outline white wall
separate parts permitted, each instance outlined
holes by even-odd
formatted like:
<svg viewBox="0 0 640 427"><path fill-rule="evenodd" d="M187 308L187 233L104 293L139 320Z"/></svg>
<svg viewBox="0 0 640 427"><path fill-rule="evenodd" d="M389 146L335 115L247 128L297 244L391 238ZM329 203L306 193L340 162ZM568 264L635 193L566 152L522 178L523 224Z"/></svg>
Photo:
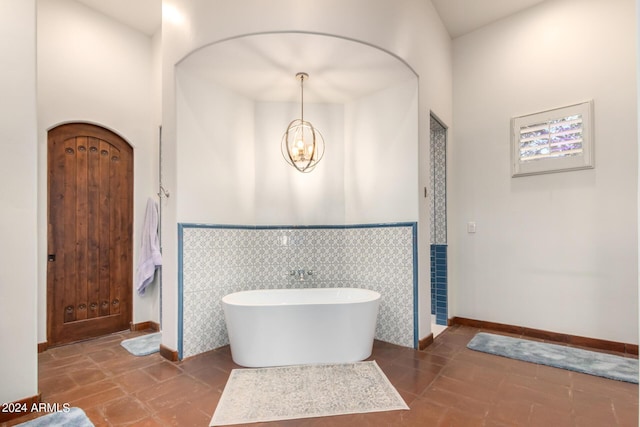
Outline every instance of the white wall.
<svg viewBox="0 0 640 427"><path fill-rule="evenodd" d="M256 119L255 150L256 154L255 171L256 223L262 225L306 225L343 224L345 207L344 202L344 107L339 104L320 104L304 103L305 119L311 122L323 135L326 147L324 157L311 173L300 173L285 162L281 153L280 145L283 133L290 121L300 116L300 103L258 102L256 106Z"/></svg>
<svg viewBox="0 0 640 427"><path fill-rule="evenodd" d="M200 78L183 64L178 65L177 96L178 163L178 221L192 223L252 225L331 225L417 221L418 200L415 196L418 183L418 159L417 80L413 78L346 104L305 104L305 116L322 134L326 143L325 155L313 172L302 174L286 164L280 150L281 138L287 124L299 114L299 103L255 102L216 84Z"/></svg>
<svg viewBox="0 0 640 427"><path fill-rule="evenodd" d="M138 206L139 218L142 217L145 207L144 201L146 197L155 197L159 192L159 182L160 128L162 121L162 63L161 59L162 49L161 31L158 29L151 39L151 73L150 77L151 91L149 102L151 115L151 133L147 146L144 150L144 157L139 156L135 159L140 165L138 171L143 171L145 179L139 183L140 191L140 197L134 191L134 197ZM159 269L151 285L147 287L143 298L134 297L133 318L134 323L149 321L161 323L160 312L160 306L161 269ZM134 230L134 239L140 238L140 227ZM157 198L161 222L162 219L161 200ZM139 248L141 242L134 240L134 247ZM138 182L139 177L134 175L134 179ZM137 262L137 254L133 262ZM163 242L160 235L161 247Z"/></svg>
<svg viewBox="0 0 640 427"><path fill-rule="evenodd" d="M37 247L37 184L36 81L35 69L36 63L36 23L35 0L0 0L0 125L0 149L2 153L0 171L0 193L2 197L2 208L0 212L0 268L0 340L4 348L0 362L0 402L12 402L37 395L37 274L39 266L36 261Z"/></svg>
<svg viewBox="0 0 640 427"><path fill-rule="evenodd" d="M178 169L181 178L174 194L179 200L179 217L182 222L211 222L217 220L221 223L233 224L252 223L254 216L254 177L254 106L252 101L222 87L208 84L183 69L178 73L177 86L177 103L179 146Z"/></svg>
<svg viewBox="0 0 640 427"><path fill-rule="evenodd" d="M153 71L153 65L160 67L160 37L154 39L119 23L79 3L69 0L43 0L37 2L38 14L38 144L39 171L38 188L39 236L38 265L46 266L47 192L47 131L58 124L75 121L83 121L100 125L117 133L134 147L134 277L140 243L140 234L147 197L157 197L158 129L160 115L159 70ZM152 287L142 298L134 292L133 305L133 319L135 323L151 320L158 321L158 291ZM38 281L38 342L46 342L46 272L44 267L40 269Z"/></svg>
<svg viewBox="0 0 640 427"><path fill-rule="evenodd" d="M635 18L636 26L636 100L637 114L636 118L637 134L640 138L640 56L637 48L640 46L640 25L637 24L640 22L640 0L636 0L636 20ZM638 215L637 222L640 226L640 196L638 198L637 211ZM638 264L639 269L638 274L638 286L640 290L640 262ZM638 190L640 195L640 174L638 174ZM640 164L640 150L639 152L639 166ZM640 146L640 139L638 141ZM639 292L639 299L640 297L640 291ZM639 326L639 332L640 330L640 324ZM639 255L640 257L640 250ZM640 395L639 400L640 402Z"/></svg>
<svg viewBox="0 0 640 427"><path fill-rule="evenodd" d="M575 335L631 343L638 343L637 134L635 13L633 0L562 0L545 2L522 13L454 40L454 119L451 169L450 278L456 297L450 311L455 316L512 324ZM516 178L510 178L509 119L513 117L588 100L595 100L595 169ZM466 221L477 221L477 234L466 234Z"/></svg>
<svg viewBox="0 0 640 427"><path fill-rule="evenodd" d="M415 196L418 185L418 92L417 79L404 76L392 86L345 104L329 104L305 103L305 115L323 135L326 145L324 157L312 173L301 174L291 167L287 167L280 150L281 138L287 124L299 115L299 103L253 101L201 76L202 55L213 55L209 49L201 49L180 63L177 67L178 192L180 199L178 213L180 221L225 224L305 225L374 223L417 220L418 200ZM364 52L376 48L351 42ZM406 75L412 74L404 65L397 65L406 69ZM327 36L315 35L319 40Z"/></svg>
<svg viewBox="0 0 640 427"><path fill-rule="evenodd" d="M163 14L163 132L167 149L163 167L167 172L167 185L169 189L177 187L180 179L178 167L179 144L177 140L176 113L175 65L194 50L207 44L233 36L270 31L300 31L330 34L365 42L389 51L407 62L420 75L419 98L419 162L428 166L428 119L430 110L435 110L444 121L451 122L451 84L450 40L431 3L420 0L381 0L373 2L368 0L307 2L302 3L291 0L278 0L267 2L255 0L209 2L205 0L176 0L171 2L177 11L176 15ZM163 236L166 236L163 293L163 344L173 349L177 349L177 301L171 301L177 294L177 241L176 228L181 200L179 194L166 201L166 209L163 224ZM419 206L419 218L427 221L421 229L420 241L427 242L421 245L421 270L426 273L420 275L421 302L428 306L428 206ZM410 183L416 190L415 198L419 197L419 188L428 184L428 168L426 173L420 171L418 184ZM429 334L428 317L421 320L421 337Z"/></svg>
<svg viewBox="0 0 640 427"><path fill-rule="evenodd" d="M177 67L177 92L178 168L179 179L176 193L179 197L178 214L179 222L247 225L260 224L268 225L291 224L340 224L344 223L343 164L343 107L335 104L305 105L308 118L320 129L332 148L312 174L302 174L287 166L280 152L280 141L287 124L299 114L299 105L290 103L256 102L219 85L198 77L198 73L192 73L184 63Z"/></svg>
<svg viewBox="0 0 640 427"><path fill-rule="evenodd" d="M418 91L417 80L412 78L395 86L356 100L347 105L345 117L346 135L345 166L344 170L345 180L346 223L376 223L400 221L416 221L418 213L418 200L416 196L418 185Z"/></svg>

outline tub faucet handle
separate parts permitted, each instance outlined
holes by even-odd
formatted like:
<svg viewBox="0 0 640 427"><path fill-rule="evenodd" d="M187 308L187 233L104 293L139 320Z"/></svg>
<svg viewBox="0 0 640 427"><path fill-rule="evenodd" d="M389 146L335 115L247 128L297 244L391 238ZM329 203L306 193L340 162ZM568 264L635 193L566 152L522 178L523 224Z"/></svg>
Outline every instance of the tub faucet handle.
<svg viewBox="0 0 640 427"><path fill-rule="evenodd" d="M300 281L305 281L306 279L314 274L314 270L297 269L299 270L291 270L289 271L289 275L296 278Z"/></svg>

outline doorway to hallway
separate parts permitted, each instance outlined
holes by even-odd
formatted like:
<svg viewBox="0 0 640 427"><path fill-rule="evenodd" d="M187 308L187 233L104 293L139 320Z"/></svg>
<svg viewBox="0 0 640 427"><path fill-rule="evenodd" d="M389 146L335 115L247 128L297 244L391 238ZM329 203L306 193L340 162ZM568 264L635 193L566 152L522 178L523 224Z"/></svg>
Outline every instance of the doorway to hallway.
<svg viewBox="0 0 640 427"><path fill-rule="evenodd" d="M447 241L447 182L446 178L447 168L447 127L431 113L430 120L430 155L431 177L431 196L429 201L431 210L431 240L430 245L431 311L434 336L443 330L442 326L446 326L448 322Z"/></svg>

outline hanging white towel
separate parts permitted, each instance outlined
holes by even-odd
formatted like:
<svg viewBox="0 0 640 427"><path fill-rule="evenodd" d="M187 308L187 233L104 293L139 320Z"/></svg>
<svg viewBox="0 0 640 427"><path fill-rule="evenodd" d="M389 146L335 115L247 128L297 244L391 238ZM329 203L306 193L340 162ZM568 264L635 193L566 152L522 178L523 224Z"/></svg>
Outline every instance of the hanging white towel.
<svg viewBox="0 0 640 427"><path fill-rule="evenodd" d="M148 198L142 232L142 237L141 250L138 262L136 282L138 294L143 295L147 286L152 282L155 274L156 267L162 265L162 259L158 231L158 207L156 202L152 198Z"/></svg>

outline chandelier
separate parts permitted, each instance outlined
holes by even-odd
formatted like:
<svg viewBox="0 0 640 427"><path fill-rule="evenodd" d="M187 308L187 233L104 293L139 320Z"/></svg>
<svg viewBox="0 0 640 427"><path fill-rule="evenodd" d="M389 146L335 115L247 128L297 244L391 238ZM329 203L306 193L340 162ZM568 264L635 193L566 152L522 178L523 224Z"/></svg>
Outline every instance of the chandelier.
<svg viewBox="0 0 640 427"><path fill-rule="evenodd" d="M299 171L305 173L311 172L322 158L324 154L324 141L320 132L309 122L304 120L304 99L303 86L304 80L309 78L307 73L301 72L296 74L296 78L300 80L301 92L301 110L300 119L293 120L288 126L282 138L281 145L281 152L285 161L295 168Z"/></svg>

